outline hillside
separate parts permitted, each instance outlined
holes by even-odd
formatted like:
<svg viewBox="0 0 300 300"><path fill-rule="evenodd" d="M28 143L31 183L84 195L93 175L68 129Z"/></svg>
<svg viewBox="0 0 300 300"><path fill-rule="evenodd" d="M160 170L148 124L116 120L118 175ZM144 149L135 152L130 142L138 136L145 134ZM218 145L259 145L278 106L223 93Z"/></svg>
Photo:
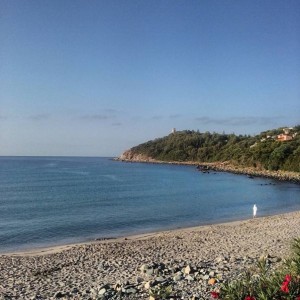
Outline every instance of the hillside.
<svg viewBox="0 0 300 300"><path fill-rule="evenodd" d="M281 128L265 131L255 136L243 135L211 133L209 132L202 133L198 131L185 130L172 133L167 136L160 138L138 145L123 153L120 159L129 160L150 160L181 162L197 162L201 163L222 162L228 162L233 165L238 165L244 167L250 167L262 170L268 170L275 171L279 170L288 171L300 172L300 125L290 128Z"/></svg>

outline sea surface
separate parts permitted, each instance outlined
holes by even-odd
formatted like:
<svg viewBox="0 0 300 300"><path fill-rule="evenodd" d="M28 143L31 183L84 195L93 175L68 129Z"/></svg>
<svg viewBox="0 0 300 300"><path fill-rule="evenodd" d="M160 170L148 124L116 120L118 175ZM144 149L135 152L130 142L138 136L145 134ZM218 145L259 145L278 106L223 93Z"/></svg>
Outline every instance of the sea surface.
<svg viewBox="0 0 300 300"><path fill-rule="evenodd" d="M212 172L205 174L198 172L194 166L185 166L116 162L109 158L49 157L0 157L0 253L27 250L42 247L87 241L99 238L109 238L149 232L252 218L252 208L255 203L258 208L257 217L300 210L300 185L261 178L250 179L246 176L227 173Z"/></svg>

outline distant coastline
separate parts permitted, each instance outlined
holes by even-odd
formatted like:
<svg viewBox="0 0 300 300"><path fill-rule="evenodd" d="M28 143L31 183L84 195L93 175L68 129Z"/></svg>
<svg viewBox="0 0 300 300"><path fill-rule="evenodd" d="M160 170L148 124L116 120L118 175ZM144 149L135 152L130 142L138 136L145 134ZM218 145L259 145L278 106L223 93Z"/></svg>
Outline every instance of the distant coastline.
<svg viewBox="0 0 300 300"><path fill-rule="evenodd" d="M280 171L273 171L253 168L249 167L245 167L234 165L229 162L208 162L186 161L162 161L151 158L141 154L134 154L129 150L124 152L121 156L113 159L117 161L139 163L165 164L182 165L189 165L196 166L199 171L209 172L210 171L227 172L237 174L246 175L250 177L261 177L273 179L282 181L286 181L298 184L300 184L300 173L296 172L286 171L278 170Z"/></svg>

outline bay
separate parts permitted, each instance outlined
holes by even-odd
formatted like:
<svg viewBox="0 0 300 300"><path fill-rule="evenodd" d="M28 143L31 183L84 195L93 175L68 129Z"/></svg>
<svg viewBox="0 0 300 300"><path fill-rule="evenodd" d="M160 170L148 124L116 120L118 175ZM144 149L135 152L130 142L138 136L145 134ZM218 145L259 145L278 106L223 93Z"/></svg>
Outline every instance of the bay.
<svg viewBox="0 0 300 300"><path fill-rule="evenodd" d="M212 172L205 174L196 171L195 166L187 166L117 162L109 158L65 157L0 157L0 253L26 250L41 247L88 241L97 238L117 237L148 232L252 218L252 207L254 203L258 206L258 217L293 211L300 209L300 185L261 178L250 179L246 176L227 173Z"/></svg>

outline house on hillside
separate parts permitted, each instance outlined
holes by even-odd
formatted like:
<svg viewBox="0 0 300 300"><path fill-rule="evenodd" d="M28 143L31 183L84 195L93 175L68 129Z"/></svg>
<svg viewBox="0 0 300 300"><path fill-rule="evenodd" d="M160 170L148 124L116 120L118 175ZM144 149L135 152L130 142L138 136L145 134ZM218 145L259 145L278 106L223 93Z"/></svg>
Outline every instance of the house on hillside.
<svg viewBox="0 0 300 300"><path fill-rule="evenodd" d="M257 146L257 142L255 143L249 147L251 148L249 149L253 148Z"/></svg>
<svg viewBox="0 0 300 300"><path fill-rule="evenodd" d="M279 134L277 137L277 141L289 141L293 139L293 137L289 135L284 133L285 134Z"/></svg>

